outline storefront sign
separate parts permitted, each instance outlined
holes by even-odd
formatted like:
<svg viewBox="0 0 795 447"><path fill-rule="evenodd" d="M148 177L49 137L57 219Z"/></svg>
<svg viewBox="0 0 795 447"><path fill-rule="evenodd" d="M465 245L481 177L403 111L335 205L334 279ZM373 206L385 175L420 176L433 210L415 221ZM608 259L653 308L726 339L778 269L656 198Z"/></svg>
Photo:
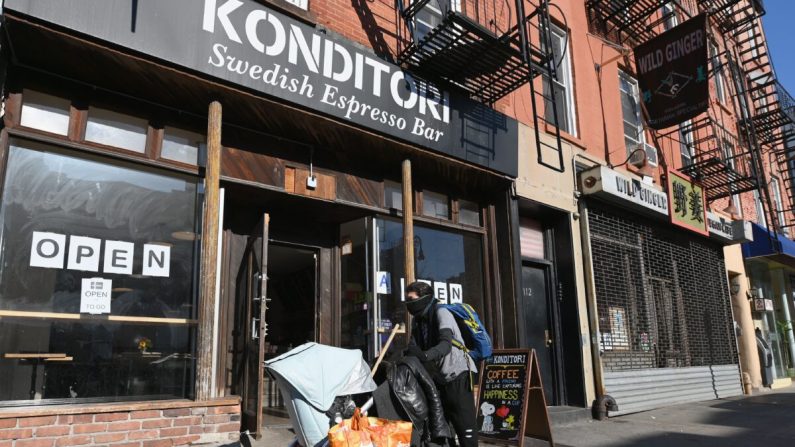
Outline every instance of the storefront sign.
<svg viewBox="0 0 795 447"><path fill-rule="evenodd" d="M692 181L689 177L674 170L668 170L668 186L669 202L671 205L669 210L671 222L676 225L690 230L703 235L709 235L707 223L705 204L706 204L704 191L702 186Z"/></svg>
<svg viewBox="0 0 795 447"><path fill-rule="evenodd" d="M433 288L436 299L442 303L448 304L463 303L463 291L462 284L441 282L437 281L435 282L423 279L419 279L416 281L425 283L429 285ZM405 278L400 278L401 297L401 301L405 301Z"/></svg>
<svg viewBox="0 0 795 447"><path fill-rule="evenodd" d="M599 166L580 173L581 192L587 195L595 195L623 206L627 206L637 211L659 215L668 215L668 198L664 193L641 181L630 178L604 166Z"/></svg>
<svg viewBox="0 0 795 447"><path fill-rule="evenodd" d="M774 309L773 301L770 299L757 298L753 300L754 302L754 310L761 312L769 311L773 311Z"/></svg>
<svg viewBox="0 0 795 447"><path fill-rule="evenodd" d="M496 441L502 444L515 445L522 445L524 440L524 427L530 381L530 352L526 350L495 350L492 356L484 360L481 366L480 381L478 389L477 428L482 440Z"/></svg>
<svg viewBox="0 0 795 447"><path fill-rule="evenodd" d="M80 300L80 312L92 314L109 314L111 310L111 300L112 280L100 278L83 278L82 282Z"/></svg>
<svg viewBox="0 0 795 447"><path fill-rule="evenodd" d="M381 271L377 271L377 282L376 280L377 287L377 294L391 294L391 276L389 272Z"/></svg>
<svg viewBox="0 0 795 447"><path fill-rule="evenodd" d="M79 271L100 272L100 257L104 252L104 260L101 271L105 273L132 274L135 249L135 244L130 242L106 240L103 245L103 240L89 237L69 235L67 251L67 235L56 233L34 231L32 235L29 266L36 267L63 269L66 258L66 269ZM143 244L143 252L140 273L145 276L164 277L170 277L170 246L162 244Z"/></svg>
<svg viewBox="0 0 795 447"><path fill-rule="evenodd" d="M710 236L723 242L728 243L739 243L753 241L753 235L750 223L742 220L731 220L708 211L706 214L708 228Z"/></svg>
<svg viewBox="0 0 795 447"><path fill-rule="evenodd" d="M663 129L682 122L706 111L709 99L707 53L706 14L701 14L638 46L634 50L638 81L645 106L648 112L648 125L655 129Z"/></svg>
<svg viewBox="0 0 795 447"><path fill-rule="evenodd" d="M253 0L180 0L137 2L132 9L127 0L6 0L4 7L221 79L331 116L342 121L352 123L513 176L517 174L517 155L518 127L516 121L456 93L443 90L404 71L367 50L320 27L312 27L274 11Z"/></svg>

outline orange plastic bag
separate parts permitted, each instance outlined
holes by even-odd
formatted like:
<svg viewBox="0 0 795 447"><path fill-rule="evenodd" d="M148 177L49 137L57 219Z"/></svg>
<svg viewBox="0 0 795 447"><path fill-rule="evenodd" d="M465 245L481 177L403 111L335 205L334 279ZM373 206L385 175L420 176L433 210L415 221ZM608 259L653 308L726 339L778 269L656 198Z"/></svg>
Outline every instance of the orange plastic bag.
<svg viewBox="0 0 795 447"><path fill-rule="evenodd" d="M344 420L330 429L328 435L330 447L409 447L411 442L412 422L398 421L363 416L357 408L352 418Z"/></svg>

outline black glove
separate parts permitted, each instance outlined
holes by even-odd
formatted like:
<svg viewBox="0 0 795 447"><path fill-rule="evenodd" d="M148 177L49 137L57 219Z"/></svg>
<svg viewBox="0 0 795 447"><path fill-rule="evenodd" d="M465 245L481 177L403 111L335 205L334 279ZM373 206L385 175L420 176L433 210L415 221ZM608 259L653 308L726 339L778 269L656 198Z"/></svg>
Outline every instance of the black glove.
<svg viewBox="0 0 795 447"><path fill-rule="evenodd" d="M427 362L428 358L425 352L417 346L412 344L408 346L408 348L404 351L404 355L416 357L418 359L422 362Z"/></svg>

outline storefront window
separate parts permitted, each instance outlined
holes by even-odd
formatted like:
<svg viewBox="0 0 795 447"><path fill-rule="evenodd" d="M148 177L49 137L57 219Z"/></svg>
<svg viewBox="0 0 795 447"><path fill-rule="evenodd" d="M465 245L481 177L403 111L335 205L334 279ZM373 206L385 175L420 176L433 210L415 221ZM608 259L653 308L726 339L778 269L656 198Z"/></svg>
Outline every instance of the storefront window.
<svg viewBox="0 0 795 447"><path fill-rule="evenodd" d="M20 122L22 126L62 135L67 135L68 131L70 104L69 100L29 90L23 90L23 101Z"/></svg>
<svg viewBox="0 0 795 447"><path fill-rule="evenodd" d="M369 251L370 243L368 235L369 224L371 220L363 218L358 220L342 224L340 228L340 236L341 286L342 290L341 305L341 329L342 347L361 350L365 356L373 357L372 348L372 318L368 318L369 312L372 308L371 281L369 277L371 272Z"/></svg>
<svg viewBox="0 0 795 447"><path fill-rule="evenodd" d="M460 232L414 225L415 273L417 280L427 281L432 285L439 300L448 303L464 302L472 305L482 316L484 312L484 303L482 238L479 234ZM379 318L378 323L383 341L389 336L388 331L396 324L406 322L406 312L404 304L404 260L403 227L402 222L390 219L377 219L377 275L381 280L377 283Z"/></svg>
<svg viewBox="0 0 795 447"><path fill-rule="evenodd" d="M384 181L385 199L385 207L390 209L403 210L402 195L402 185L399 183L386 180Z"/></svg>
<svg viewBox="0 0 795 447"><path fill-rule="evenodd" d="M474 226L481 226L480 213L480 208L478 204L474 202L463 200L458 200L459 208L459 223Z"/></svg>
<svg viewBox="0 0 795 447"><path fill-rule="evenodd" d="M442 194L428 191L424 191L423 194L422 208L424 216L443 219L449 219L449 204L448 197Z"/></svg>
<svg viewBox="0 0 795 447"><path fill-rule="evenodd" d="M146 145L147 125L146 120L99 108L91 107L88 113L88 121L86 127L85 140L105 145L117 147L144 154Z"/></svg>
<svg viewBox="0 0 795 447"><path fill-rule="evenodd" d="M0 210L0 378L0 402L15 403L137 399L184 398L193 395L197 238L197 186L188 176L171 175L96 158L80 158L48 145L11 139Z"/></svg>
<svg viewBox="0 0 795 447"><path fill-rule="evenodd" d="M200 134L170 127L165 127L161 151L161 157L167 159L193 165L197 164L198 151L199 145L205 142L205 137Z"/></svg>

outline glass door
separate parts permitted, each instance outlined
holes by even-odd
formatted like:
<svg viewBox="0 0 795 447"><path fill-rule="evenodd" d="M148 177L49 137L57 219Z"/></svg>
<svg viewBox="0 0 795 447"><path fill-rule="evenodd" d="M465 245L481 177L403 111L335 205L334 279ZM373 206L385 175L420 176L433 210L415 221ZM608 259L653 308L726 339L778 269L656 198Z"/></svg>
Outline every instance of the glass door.
<svg viewBox="0 0 795 447"><path fill-rule="evenodd" d="M404 303L404 291L406 284L404 272L403 224L399 219L381 217L368 217L342 224L340 230L341 287L342 291L341 316L341 338L343 347L360 349L369 360L377 357L396 325L404 326L397 333L390 350L402 348L407 343L406 334L407 313ZM414 224L415 271L417 279L431 284L439 302L449 303L464 302L473 306L483 318L484 312L483 235L473 232L465 232Z"/></svg>
<svg viewBox="0 0 795 447"><path fill-rule="evenodd" d="M374 320L375 312L372 296L372 261L371 256L372 234L372 218L361 218L340 225L341 322L341 347L353 349L360 349L366 358L371 359L375 357L376 348L375 341L376 336Z"/></svg>
<svg viewBox="0 0 795 447"><path fill-rule="evenodd" d="M416 278L431 285L438 300L443 303L466 303L472 305L483 319L485 315L484 300L483 241L481 234L437 227L414 224L414 254ZM405 325L407 318L404 300L405 281L403 231L402 221L393 218L379 217L374 219L374 232L373 281L375 285L377 314L375 323L379 335L376 342L379 349L388 338L392 329L399 324ZM405 331L399 331L390 349L398 349L407 342Z"/></svg>

